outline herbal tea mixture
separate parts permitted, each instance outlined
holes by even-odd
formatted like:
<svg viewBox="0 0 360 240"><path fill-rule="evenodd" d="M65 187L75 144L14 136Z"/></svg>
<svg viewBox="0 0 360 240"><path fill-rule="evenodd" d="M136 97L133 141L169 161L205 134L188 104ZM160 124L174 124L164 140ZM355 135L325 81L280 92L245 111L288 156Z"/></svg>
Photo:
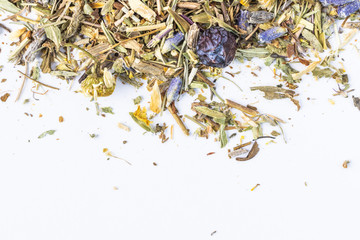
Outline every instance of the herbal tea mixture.
<svg viewBox="0 0 360 240"><path fill-rule="evenodd" d="M283 85L250 87L252 91L262 91L267 100L287 98L293 102L299 111L300 105L295 90L304 75L312 74L314 78L333 78L339 85L339 90L334 94L346 97L349 90L348 78L343 68L337 68L335 60L338 54L357 32L360 27L359 14L360 0L217 0L213 1L155 0L0 0L0 8L8 13L0 27L0 32L9 31L14 48L8 60L15 64L24 66L20 72L24 78L18 94L17 100L27 79L44 88L59 89L39 80L40 73L48 73L72 83L77 80L83 94L96 102L97 98L112 95L118 79L137 88L145 83L151 97L150 104L130 113L131 118L146 131L159 134L164 143L168 138L164 134L167 125L154 124L151 120L160 119L163 114L171 114L184 134L189 135L190 131L184 124L184 118L200 126L193 132L202 138L217 133L221 147L227 146L229 130L252 131L254 140L234 147L229 153L229 157L241 161L253 158L260 151L256 140L260 138L273 138L281 134L274 130L270 136L264 136L261 129L264 122L278 127L283 121L275 116L259 112L255 107L238 103L219 95L216 90L216 80L222 76L222 69L228 66L236 59L242 62L256 58L262 58L266 66L274 66L276 75ZM193 96L204 90L211 92L210 100L200 94L191 106L194 116L181 115L175 104L187 95ZM13 32L6 26L8 22L22 26ZM331 35L339 43L331 48L329 41ZM240 82L227 79L241 91ZM359 99L353 96L354 104L360 109ZM134 99L134 104L140 104L142 97ZM36 58L41 58L40 65L35 64ZM103 108L104 112L112 112L111 108ZM38 138L54 133L46 132ZM146 111L153 113L150 120ZM125 125L120 124L122 129L129 130ZM240 73L227 73L234 76Z"/></svg>

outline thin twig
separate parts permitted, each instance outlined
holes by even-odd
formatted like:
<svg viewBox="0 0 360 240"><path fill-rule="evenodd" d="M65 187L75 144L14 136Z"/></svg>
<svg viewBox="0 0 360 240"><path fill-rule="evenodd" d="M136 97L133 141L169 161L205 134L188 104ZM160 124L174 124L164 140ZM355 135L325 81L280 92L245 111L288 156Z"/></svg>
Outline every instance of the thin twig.
<svg viewBox="0 0 360 240"><path fill-rule="evenodd" d="M197 71L196 76L201 80L207 84L211 87L214 87L215 85L214 83L209 80L199 71Z"/></svg>
<svg viewBox="0 0 360 240"><path fill-rule="evenodd" d="M24 76L25 77L37 83L46 87L51 88L56 90L60 90L59 88L48 85L38 81L39 80L36 80L32 78L18 70L18 72Z"/></svg>
<svg viewBox="0 0 360 240"><path fill-rule="evenodd" d="M24 75L24 79L23 80L20 88L16 98L15 101L15 103L18 99L19 100L21 94L25 84L25 82L27 78L27 77L28 76ZM26 60L25 65L25 73L26 75L28 71L28 63Z"/></svg>
<svg viewBox="0 0 360 240"><path fill-rule="evenodd" d="M185 135L189 136L189 131L185 126L181 119L180 118L176 113L176 112L172 111L174 110L172 109L176 107L172 105L174 104L170 105L167 108L171 114L174 118L177 123L178 124Z"/></svg>
<svg viewBox="0 0 360 240"><path fill-rule="evenodd" d="M252 35L258 30L259 26L259 24L258 24L253 31L253 32L250 33L245 39L245 41L249 40Z"/></svg>
<svg viewBox="0 0 360 240"><path fill-rule="evenodd" d="M154 30L137 36L123 40L117 43L102 51L99 53L101 54L106 52L124 43L131 40L137 39L137 38L145 36L150 35L157 32L163 30L161 29L156 29L158 30Z"/></svg>

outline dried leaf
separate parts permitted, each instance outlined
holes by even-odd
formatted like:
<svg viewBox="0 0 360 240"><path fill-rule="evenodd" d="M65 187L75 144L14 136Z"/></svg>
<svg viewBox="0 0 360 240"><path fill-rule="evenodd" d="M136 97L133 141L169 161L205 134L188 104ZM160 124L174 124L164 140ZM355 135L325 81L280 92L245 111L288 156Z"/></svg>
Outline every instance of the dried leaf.
<svg viewBox="0 0 360 240"><path fill-rule="evenodd" d="M19 8L14 5L14 4L9 1L5 0L0 0L0 9L7 11L14 14L18 13L20 10Z"/></svg>
<svg viewBox="0 0 360 240"><path fill-rule="evenodd" d="M48 135L52 135L57 131L55 130L49 130L42 133L42 134L38 136L39 139L43 138Z"/></svg>
<svg viewBox="0 0 360 240"><path fill-rule="evenodd" d="M193 108L195 109L195 110L200 113L208 116L213 118L220 119L224 119L225 121L226 115L224 113L214 110L211 109L207 107L203 106L197 106Z"/></svg>
<svg viewBox="0 0 360 240"><path fill-rule="evenodd" d="M321 44L314 34L309 31L310 30L304 29L302 33L302 36L307 40L310 42L310 46L314 47L317 51L322 52L323 50L323 48Z"/></svg>
<svg viewBox="0 0 360 240"><path fill-rule="evenodd" d="M134 99L133 100L133 101L135 105L140 104L140 102L141 102L143 98L140 96L139 96Z"/></svg>
<svg viewBox="0 0 360 240"><path fill-rule="evenodd" d="M225 147L227 145L228 141L227 136L225 130L226 125L225 124L221 124L220 126L219 133L219 137L221 145L221 148Z"/></svg>
<svg viewBox="0 0 360 240"><path fill-rule="evenodd" d="M318 67L316 67L312 72L313 76L317 78L323 78L321 77L329 78L335 73L329 68L324 68L322 69Z"/></svg>
<svg viewBox="0 0 360 240"><path fill-rule="evenodd" d="M108 0L102 8L101 13L101 15L105 15L110 12L111 12L112 8L113 8L114 0Z"/></svg>
<svg viewBox="0 0 360 240"><path fill-rule="evenodd" d="M308 66L302 71L301 71L297 73L291 74L292 78L295 80L301 79L301 78L303 75L313 71L316 67L321 61L321 60L313 62Z"/></svg>
<svg viewBox="0 0 360 240"><path fill-rule="evenodd" d="M57 49L59 50L61 45L62 39L61 31L60 30L57 26L53 25L47 25L52 22L50 22L50 21L44 18L41 21L41 23L48 26L44 27L45 33L47 37L48 38L53 41Z"/></svg>
<svg viewBox="0 0 360 240"><path fill-rule="evenodd" d="M145 130L150 132L154 132L152 128L146 125L145 123L134 116L134 113L131 112L129 113L133 120L141 127Z"/></svg>
<svg viewBox="0 0 360 240"><path fill-rule="evenodd" d="M112 107L105 107L101 108L101 111L105 113L107 113L114 114L113 109Z"/></svg>
<svg viewBox="0 0 360 240"><path fill-rule="evenodd" d="M258 154L259 150L260 150L258 145L256 141L255 141L252 147L247 156L243 158L241 157L237 157L236 160L239 161L245 161L249 160L253 158Z"/></svg>

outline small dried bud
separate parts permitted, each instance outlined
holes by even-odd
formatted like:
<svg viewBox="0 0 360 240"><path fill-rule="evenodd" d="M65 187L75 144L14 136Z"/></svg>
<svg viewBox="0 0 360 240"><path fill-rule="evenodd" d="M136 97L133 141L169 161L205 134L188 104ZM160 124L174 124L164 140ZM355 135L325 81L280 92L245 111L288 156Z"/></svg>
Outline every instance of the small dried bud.
<svg viewBox="0 0 360 240"><path fill-rule="evenodd" d="M179 96L180 90L182 86L182 80L180 77L176 77L171 80L171 81L168 89L166 93L167 98L166 107L167 107Z"/></svg>
<svg viewBox="0 0 360 240"><path fill-rule="evenodd" d="M174 49L175 49L174 45L177 46L184 38L184 34L181 32L176 32L173 37L166 39L161 51L162 54L165 54L169 52Z"/></svg>
<svg viewBox="0 0 360 240"><path fill-rule="evenodd" d="M276 27L269 29L259 34L259 41L262 43L269 43L273 41L275 39L281 37L287 33L287 29L282 27Z"/></svg>

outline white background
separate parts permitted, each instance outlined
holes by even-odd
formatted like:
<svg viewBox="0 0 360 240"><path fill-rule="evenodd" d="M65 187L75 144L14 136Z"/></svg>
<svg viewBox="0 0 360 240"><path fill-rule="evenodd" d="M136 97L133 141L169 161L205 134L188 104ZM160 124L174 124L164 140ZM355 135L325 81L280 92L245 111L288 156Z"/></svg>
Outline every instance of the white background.
<svg viewBox="0 0 360 240"><path fill-rule="evenodd" d="M271 67L262 66L260 60L242 63L234 62L229 72L242 72L233 79L242 87L243 93L226 80L220 79L216 83L219 94L245 105L252 104L262 113L270 113L283 119L288 123L283 125L287 145L279 135L273 144L267 139L259 141L261 150L256 158L246 162L238 162L227 157L227 149L237 145L242 134L247 142L251 140L251 134L238 132L225 149L220 149L220 143L214 141L215 135L206 140L195 136L185 137L168 112L153 121L174 126L174 139L162 144L159 138L143 131L131 118L128 113L137 110L132 99L140 95L144 97L141 106L148 106L148 91L144 88L139 90L118 81L116 90L111 97L99 99L100 107L112 106L116 115L97 116L94 103L79 93L74 93L78 88L77 82L70 91L65 81L54 79L47 75L40 77L41 81L61 88L61 91L51 90L38 101L32 98L31 81L27 82L20 101L13 103L22 80L15 67L5 62L11 47L5 41L4 29L2 30L1 65L5 65L0 77L8 80L0 85L0 96L7 92L11 94L6 103L0 102L0 240L7 240L53 240L104 239L108 240L159 239L222 239L226 240L239 239L360 239L360 209L359 203L360 177L359 128L360 112L353 106L351 95L360 96L359 69L360 55L351 44L347 46L347 51L340 53L352 87L356 89L348 98L332 96L337 85L333 79L322 79L316 80L309 76L304 79L297 90L302 108L298 113L295 106L287 99L271 101L265 100L260 92L250 92L249 86L270 85L274 86L280 83L278 79L274 79ZM196 98L185 94L177 104L181 114L194 114L190 111L190 104ZM109 158L101 151L106 147L115 155L131 162L132 166L119 159ZM52 129L56 130L54 135L39 139L40 133ZM132 128L130 133L117 127L118 121ZM187 126L193 134L198 126L186 120ZM250 72L258 65L263 67L261 71L254 70L259 77L254 77ZM277 129L264 124L265 135ZM347 159L351 162L346 170L341 164ZM59 124L58 117L64 116L64 122ZM93 139L88 136L93 133L99 136ZM31 102L22 104L27 97ZM250 190L257 184L261 185L254 190ZM216 152L210 156L206 154L210 152ZM329 103L331 98L336 104ZM25 116L25 112L34 116Z"/></svg>

